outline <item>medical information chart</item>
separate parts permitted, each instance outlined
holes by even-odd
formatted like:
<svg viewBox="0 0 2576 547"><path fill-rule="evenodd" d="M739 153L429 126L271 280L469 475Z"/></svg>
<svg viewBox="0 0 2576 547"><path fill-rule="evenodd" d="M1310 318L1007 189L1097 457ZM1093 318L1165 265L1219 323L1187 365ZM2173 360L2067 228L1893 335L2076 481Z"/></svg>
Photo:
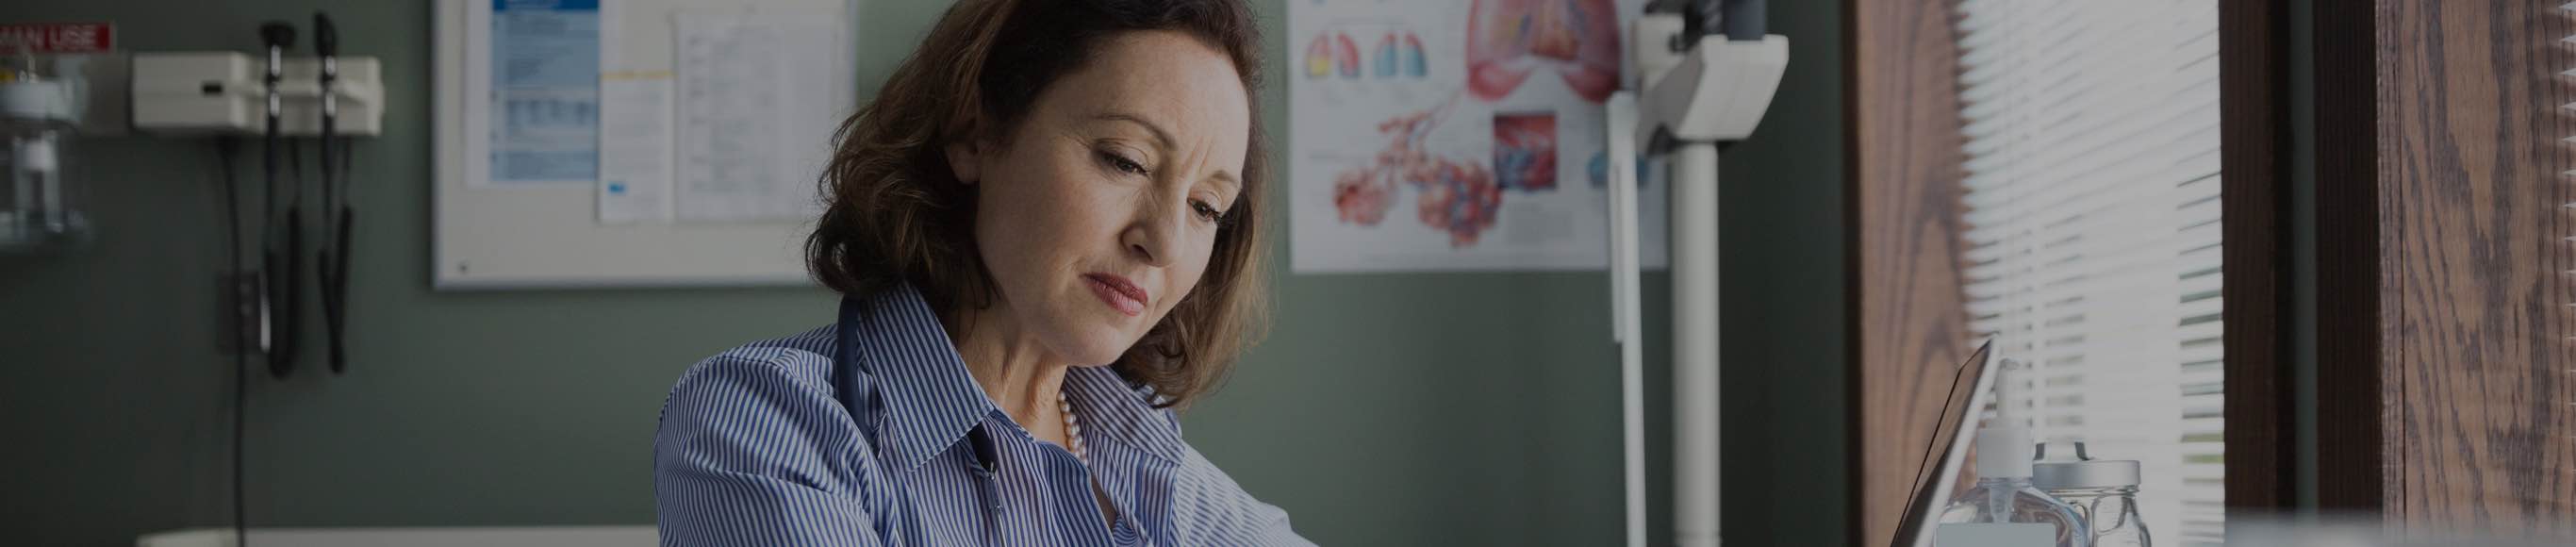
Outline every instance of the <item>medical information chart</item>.
<svg viewBox="0 0 2576 547"><path fill-rule="evenodd" d="M435 171L431 273L439 290L549 289L574 287L811 286L801 246L820 211L819 181L830 162L837 127L857 109L859 56L888 54L859 48L858 0L433 0Z"/></svg>
<svg viewBox="0 0 2576 547"><path fill-rule="evenodd" d="M1608 267L1608 183L1612 165L1638 165L1641 266L1652 269L1666 264L1665 187L1652 163L1608 156L1604 102L1622 87L1624 25L1642 10L1643 0L1298 0L1287 3L1287 39L1290 45L1288 175L1292 271L1299 273L1438 271L1598 270Z"/></svg>
<svg viewBox="0 0 2576 547"><path fill-rule="evenodd" d="M494 0L490 32L492 44L489 173L485 180L493 185L596 180L599 162L600 0Z"/></svg>

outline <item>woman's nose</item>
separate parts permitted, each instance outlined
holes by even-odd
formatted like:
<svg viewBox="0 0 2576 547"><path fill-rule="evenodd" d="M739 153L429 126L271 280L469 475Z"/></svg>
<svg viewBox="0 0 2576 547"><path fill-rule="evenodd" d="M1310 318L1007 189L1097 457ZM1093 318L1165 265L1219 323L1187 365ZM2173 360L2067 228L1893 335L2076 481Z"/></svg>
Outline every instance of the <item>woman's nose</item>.
<svg viewBox="0 0 2576 547"><path fill-rule="evenodd" d="M1122 239L1131 254L1144 263L1157 267L1169 266L1178 254L1176 246L1185 215L1163 210L1168 208L1159 203L1149 204L1135 222L1122 235Z"/></svg>

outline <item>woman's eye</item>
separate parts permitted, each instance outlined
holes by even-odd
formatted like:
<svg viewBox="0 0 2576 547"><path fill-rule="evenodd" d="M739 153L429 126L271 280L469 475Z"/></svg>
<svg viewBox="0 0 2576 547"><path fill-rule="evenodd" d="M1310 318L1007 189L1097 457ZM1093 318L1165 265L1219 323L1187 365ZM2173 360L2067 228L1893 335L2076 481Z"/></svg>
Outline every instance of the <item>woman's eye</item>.
<svg viewBox="0 0 2576 547"><path fill-rule="evenodd" d="M1224 216L1223 212L1217 210L1206 202L1201 200L1191 199L1191 205L1194 211L1203 221L1215 222L1223 220Z"/></svg>
<svg viewBox="0 0 2576 547"><path fill-rule="evenodd" d="M1148 174L1147 170L1138 162L1112 152L1103 151L1097 153L1101 161L1115 169L1131 174L1142 175Z"/></svg>

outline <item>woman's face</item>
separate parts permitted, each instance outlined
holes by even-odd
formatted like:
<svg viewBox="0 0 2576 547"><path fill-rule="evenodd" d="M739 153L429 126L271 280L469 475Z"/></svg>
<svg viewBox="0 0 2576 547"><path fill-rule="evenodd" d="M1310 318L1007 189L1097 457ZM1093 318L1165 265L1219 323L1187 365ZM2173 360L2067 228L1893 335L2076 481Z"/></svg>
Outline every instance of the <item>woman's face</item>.
<svg viewBox="0 0 2576 547"><path fill-rule="evenodd" d="M977 321L1009 320L1019 338L1036 340L1056 357L1080 366L1107 365L1133 345L1196 285L1209 260L1221 220L1237 200L1250 130L1248 94L1227 56L1183 33L1145 30L1108 39L1083 67L1048 85L1007 141L958 144L947 151L960 182L979 185L975 239L1002 298Z"/></svg>

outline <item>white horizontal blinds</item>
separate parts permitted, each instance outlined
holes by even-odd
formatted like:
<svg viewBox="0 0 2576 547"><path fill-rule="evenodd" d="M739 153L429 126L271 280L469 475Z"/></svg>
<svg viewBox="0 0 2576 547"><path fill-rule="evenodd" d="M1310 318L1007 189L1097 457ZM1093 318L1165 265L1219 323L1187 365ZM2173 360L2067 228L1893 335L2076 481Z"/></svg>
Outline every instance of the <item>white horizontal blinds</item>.
<svg viewBox="0 0 2576 547"><path fill-rule="evenodd" d="M2221 321L2218 44L2216 0L2137 0L2122 2L2067 2L2055 0L1961 0L1958 5L1966 166L1967 292L1973 330L1998 336L1999 355L2034 363L2035 369L2013 380L2027 384L1999 404L2015 406L2042 438L2083 438L2096 458L2140 460L2145 479L2139 497L2146 523L2161 545L2216 545L2223 535Z"/></svg>

